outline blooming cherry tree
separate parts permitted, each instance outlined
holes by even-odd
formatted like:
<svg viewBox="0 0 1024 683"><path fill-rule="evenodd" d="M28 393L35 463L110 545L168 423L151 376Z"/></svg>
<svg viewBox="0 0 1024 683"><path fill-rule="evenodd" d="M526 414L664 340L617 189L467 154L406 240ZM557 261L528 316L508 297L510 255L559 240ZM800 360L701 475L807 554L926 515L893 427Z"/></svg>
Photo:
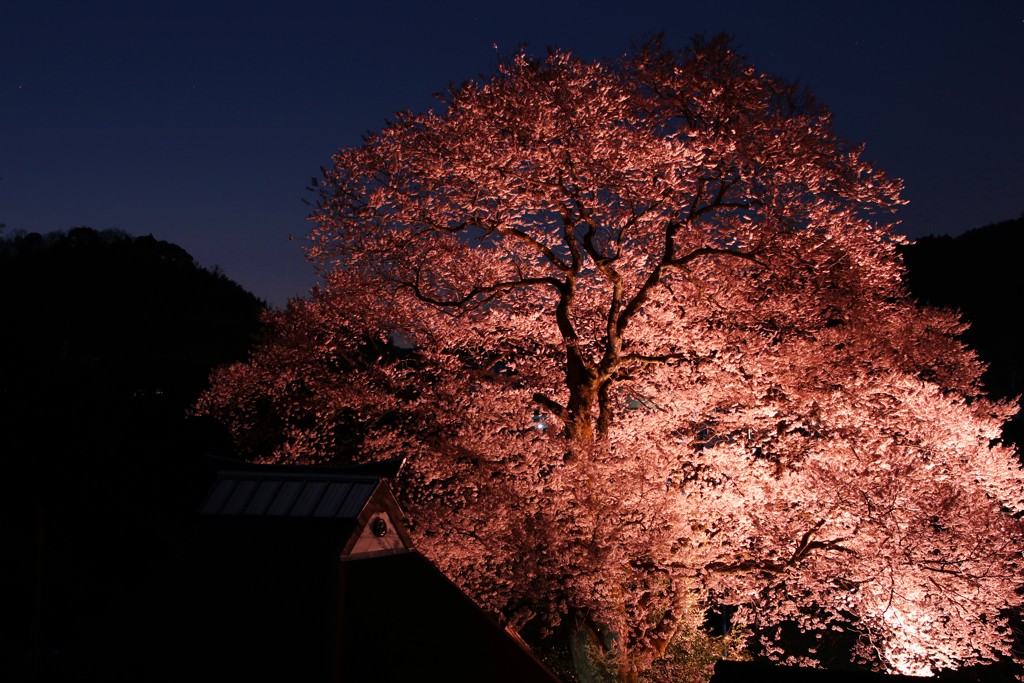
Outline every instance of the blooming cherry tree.
<svg viewBox="0 0 1024 683"><path fill-rule="evenodd" d="M962 328L951 313L917 308L906 296L888 214L899 205L899 185L834 135L828 110L807 93L748 64L720 37L674 53L654 39L610 64L590 63L557 49L537 61L519 53L500 64L493 78L448 89L441 113L404 113L361 146L340 150L322 179L308 252L326 284L268 319L272 332L248 363L220 370L196 410L224 418L241 443L263 443L262 461L328 461L350 452L363 459L405 456L408 464L399 483L421 550L479 601L517 629L530 621L567 635L579 680L639 680L683 636L696 596L736 607L733 624L757 634L770 654L792 661L813 661L817 651L786 652L773 640L785 623L806 631L849 630L859 637L856 656L890 670L918 673L982 661L1008 651L1007 610L1017 604L1023 483L1014 453L998 443L1000 427L1016 407L987 400L978 382L982 367L956 337ZM416 347L405 362L381 360L366 345L396 332Z"/></svg>

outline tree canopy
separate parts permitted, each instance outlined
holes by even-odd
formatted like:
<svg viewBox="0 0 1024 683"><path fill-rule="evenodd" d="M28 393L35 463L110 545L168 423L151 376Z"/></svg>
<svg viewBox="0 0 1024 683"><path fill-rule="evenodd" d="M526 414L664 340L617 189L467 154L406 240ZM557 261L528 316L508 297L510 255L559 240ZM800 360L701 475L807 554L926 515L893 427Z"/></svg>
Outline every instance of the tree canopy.
<svg viewBox="0 0 1024 683"><path fill-rule="evenodd" d="M399 485L422 551L511 628L565 635L579 681L674 676L671 654L694 648L693 612L706 600L733 607L732 622L770 655L803 663L821 657L817 646L783 652L778 643L784 625L819 634L851 633L856 657L891 670L919 673L988 659L1008 650L1005 611L1017 603L1023 481L1012 450L998 443L1000 426L1015 407L987 399L978 380L983 367L957 337L962 328L953 313L915 306L902 287L899 243L886 218L899 204L900 183L861 159L862 149L837 138L828 110L807 91L753 68L721 37L675 52L653 39L606 65L553 49L542 60L512 55L488 78L448 88L438 112L404 113L358 147L341 149L321 180L308 253L326 284L273 317L275 331L248 363L220 370L197 409L224 419L241 442L270 431L261 461L319 461L354 452L361 459L408 457ZM395 332L416 347L404 362L366 350Z"/></svg>

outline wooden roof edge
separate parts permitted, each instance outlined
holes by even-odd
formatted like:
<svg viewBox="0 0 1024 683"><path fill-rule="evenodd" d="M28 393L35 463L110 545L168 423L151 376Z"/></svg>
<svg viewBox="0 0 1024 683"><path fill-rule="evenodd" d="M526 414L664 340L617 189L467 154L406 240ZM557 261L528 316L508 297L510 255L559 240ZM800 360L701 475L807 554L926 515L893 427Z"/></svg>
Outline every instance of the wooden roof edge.
<svg viewBox="0 0 1024 683"><path fill-rule="evenodd" d="M329 480L351 481L367 483L380 481L385 478L377 475L353 474L343 472L333 473L335 472L293 471L244 470L232 471L222 470L217 473L217 478L237 478L262 479Z"/></svg>
<svg viewBox="0 0 1024 683"><path fill-rule="evenodd" d="M396 478L407 460L403 457L397 457L385 460L347 465L306 464L290 463L275 463L271 464L257 463L210 454L203 454L202 459L214 466L218 466L225 470L245 471L310 472L329 474L344 474L374 476L384 478Z"/></svg>
<svg viewBox="0 0 1024 683"><path fill-rule="evenodd" d="M428 567L461 594L472 606L476 610L515 644L519 649L539 666L543 672L549 676L552 683L562 683L560 679L541 661L521 637L516 633L501 625L492 615L482 608L452 580L424 555L416 549L411 551L420 557Z"/></svg>

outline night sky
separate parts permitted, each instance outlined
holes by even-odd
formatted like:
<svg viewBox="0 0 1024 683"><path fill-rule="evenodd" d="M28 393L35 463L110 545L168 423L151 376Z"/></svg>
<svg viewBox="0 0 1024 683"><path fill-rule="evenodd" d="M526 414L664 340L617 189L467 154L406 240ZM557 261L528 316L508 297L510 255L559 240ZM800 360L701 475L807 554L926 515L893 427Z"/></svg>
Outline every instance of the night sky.
<svg viewBox="0 0 1024 683"><path fill-rule="evenodd" d="M275 306L304 293L315 278L296 240L308 231L305 187L338 147L359 144L362 132L380 129L394 110L433 107L432 92L492 70L498 50L509 54L523 42L536 55L554 43L589 59L617 56L629 49L630 39L663 30L672 46L681 48L694 33L730 32L758 68L807 85L834 111L836 131L848 141L867 143L866 157L905 181L908 205L897 214L906 235L951 234L1021 215L1024 204L1024 2L871 2L636 2L390 3L6 3L0 17L0 217L9 231L45 232L83 225L146 234L184 246L204 267L220 266L226 274Z"/></svg>

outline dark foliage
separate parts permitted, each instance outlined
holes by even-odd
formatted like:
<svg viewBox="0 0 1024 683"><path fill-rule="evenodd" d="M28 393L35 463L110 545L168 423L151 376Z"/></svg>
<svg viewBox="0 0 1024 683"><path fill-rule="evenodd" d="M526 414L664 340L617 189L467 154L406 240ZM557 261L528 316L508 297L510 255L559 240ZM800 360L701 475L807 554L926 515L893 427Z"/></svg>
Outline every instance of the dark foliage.
<svg viewBox="0 0 1024 683"><path fill-rule="evenodd" d="M135 238L123 232L78 228L46 235L17 233L0 238L0 300L4 321L0 328L0 439L4 473L0 477L5 516L4 608L0 622L0 677L26 675L42 660L51 660L113 603L174 554L188 533L197 498L205 484L195 478L189 457L197 449L230 452L230 442L217 426L185 419L185 412L201 392L213 367L245 358L257 332L265 304L219 272L203 269L183 248L146 236Z"/></svg>
<svg viewBox="0 0 1024 683"><path fill-rule="evenodd" d="M58 410L68 400L90 395L105 412L115 407L128 410L153 401L184 410L207 383L208 369L245 356L264 304L222 274L201 268L183 248L146 236L134 238L122 232L76 228L64 233L16 235L0 241L0 292L7 322L0 331L0 350L5 358L6 390L28 391L45 399L51 410Z"/></svg>
<svg viewBox="0 0 1024 683"><path fill-rule="evenodd" d="M1024 295L1024 269L1021 256L1024 251L1024 214L1018 218L971 230L955 238L949 236L925 237L901 248L907 271L905 281L912 295L922 303L959 310L970 327L963 336L964 341L990 366L982 378L991 397L1012 399L1024 393L1024 325L1021 320L1022 302ZM1017 418L1004 428L1004 438L1017 444L1019 452L1024 431L1024 423L1019 412Z"/></svg>

